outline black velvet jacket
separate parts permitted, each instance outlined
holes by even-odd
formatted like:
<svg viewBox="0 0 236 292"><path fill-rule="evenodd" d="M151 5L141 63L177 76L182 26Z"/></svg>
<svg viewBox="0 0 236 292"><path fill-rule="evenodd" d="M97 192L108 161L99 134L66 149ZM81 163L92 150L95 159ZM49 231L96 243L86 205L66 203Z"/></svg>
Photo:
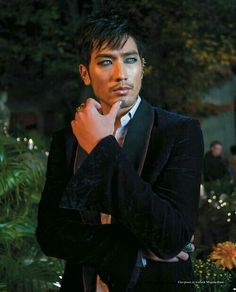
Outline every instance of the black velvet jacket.
<svg viewBox="0 0 236 292"><path fill-rule="evenodd" d="M46 181L39 207L38 218L38 225L36 233L39 244L46 255L66 259L66 266L63 278L61 291L84 291L83 285L82 268L84 264L89 265L97 271L112 290L116 285L120 285L119 292L126 291L135 264L138 248L147 247L164 260L177 255L190 240L195 228L197 220L203 152L203 142L202 133L198 121L189 117L166 111L158 107L154 108L148 103L143 98L130 124L128 132L122 148L117 142L115 138L111 135L102 139L85 159L73 176L73 168L77 143L70 127L54 133L48 161ZM99 220L99 212L111 214L113 219L113 225L100 225ZM171 277L170 265L175 263L160 263L165 271ZM182 265L186 265L185 261L175 262L176 269Z"/></svg>

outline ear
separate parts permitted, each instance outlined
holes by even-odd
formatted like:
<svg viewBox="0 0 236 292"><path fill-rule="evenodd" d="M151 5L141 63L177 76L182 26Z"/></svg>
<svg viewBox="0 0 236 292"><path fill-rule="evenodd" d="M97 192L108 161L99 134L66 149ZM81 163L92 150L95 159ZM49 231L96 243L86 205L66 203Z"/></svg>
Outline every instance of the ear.
<svg viewBox="0 0 236 292"><path fill-rule="evenodd" d="M91 84L91 82L90 78L89 73L85 65L81 64L79 64L79 71L82 79L85 85L87 86Z"/></svg>
<svg viewBox="0 0 236 292"><path fill-rule="evenodd" d="M144 58L141 58L142 70L141 80L142 79L143 79L144 72L145 64L146 62Z"/></svg>
<svg viewBox="0 0 236 292"><path fill-rule="evenodd" d="M141 60L142 66L144 67L146 62L144 57L142 57Z"/></svg>

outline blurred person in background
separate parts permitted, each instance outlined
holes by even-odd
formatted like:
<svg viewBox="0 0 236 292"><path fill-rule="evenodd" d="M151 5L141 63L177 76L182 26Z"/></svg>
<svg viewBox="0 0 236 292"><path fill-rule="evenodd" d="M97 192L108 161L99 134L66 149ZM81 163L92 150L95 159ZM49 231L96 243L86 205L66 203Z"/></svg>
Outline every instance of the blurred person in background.
<svg viewBox="0 0 236 292"><path fill-rule="evenodd" d="M236 184L236 145L232 145L230 148L231 155L228 159L229 167L230 167L231 175L233 180L234 188Z"/></svg>
<svg viewBox="0 0 236 292"><path fill-rule="evenodd" d="M230 175L226 160L225 161L222 154L223 152L223 145L220 141L216 140L211 142L210 146L210 150L205 154L204 159L204 170L203 168L204 174L204 182L209 182L214 181L220 179L230 179Z"/></svg>

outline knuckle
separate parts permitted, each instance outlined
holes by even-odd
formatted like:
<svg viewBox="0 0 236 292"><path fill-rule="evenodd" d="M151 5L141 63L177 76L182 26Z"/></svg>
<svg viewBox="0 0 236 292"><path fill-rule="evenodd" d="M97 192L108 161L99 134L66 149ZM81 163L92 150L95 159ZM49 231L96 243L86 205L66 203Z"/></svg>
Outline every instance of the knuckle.
<svg viewBox="0 0 236 292"><path fill-rule="evenodd" d="M83 110L80 110L80 111L76 113L76 119L80 118L82 115Z"/></svg>
<svg viewBox="0 0 236 292"><path fill-rule="evenodd" d="M86 106L87 104L90 105L93 103L93 99L92 98L88 98L86 101Z"/></svg>

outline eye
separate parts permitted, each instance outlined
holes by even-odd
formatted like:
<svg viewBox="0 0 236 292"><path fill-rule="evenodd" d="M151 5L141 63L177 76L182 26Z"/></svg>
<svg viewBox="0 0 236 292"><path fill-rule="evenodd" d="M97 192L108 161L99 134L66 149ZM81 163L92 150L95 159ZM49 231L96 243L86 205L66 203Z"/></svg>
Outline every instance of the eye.
<svg viewBox="0 0 236 292"><path fill-rule="evenodd" d="M125 63L132 64L136 62L137 60L137 58L131 57L125 59Z"/></svg>
<svg viewBox="0 0 236 292"><path fill-rule="evenodd" d="M99 62L98 65L105 66L111 65L112 63L112 61L110 60L103 60Z"/></svg>

